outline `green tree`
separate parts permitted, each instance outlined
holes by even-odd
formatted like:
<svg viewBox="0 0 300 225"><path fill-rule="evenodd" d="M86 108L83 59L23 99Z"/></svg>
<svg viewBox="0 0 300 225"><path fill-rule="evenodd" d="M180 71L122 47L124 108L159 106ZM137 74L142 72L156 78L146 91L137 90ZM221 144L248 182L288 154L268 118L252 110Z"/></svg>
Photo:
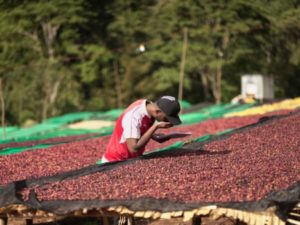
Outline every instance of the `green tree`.
<svg viewBox="0 0 300 225"><path fill-rule="evenodd" d="M177 96L183 75L183 98L194 103L205 101L228 101L239 93L240 75L247 73L258 73L275 76L276 96L281 98L298 96L300 91L299 38L299 0L279 1L259 0L184 1L176 0L172 1L164 0L141 1L125 0L99 1L69 0L63 1L55 0L49 1L31 0L29 1L0 1L0 71L7 118L11 123L21 123L28 118L39 120L52 116L73 111L88 110L104 110L117 107L124 107L136 98L144 97L154 99L160 95L168 94Z"/></svg>
<svg viewBox="0 0 300 225"><path fill-rule="evenodd" d="M1 56L3 60L4 70L0 73L7 78L9 73L4 71L10 70L13 75L12 79L21 81L20 86L29 87L34 84L34 89L24 93L24 88L16 89L17 95L25 97L22 100L23 109L17 109L18 112L26 111L26 107L33 103L35 110L31 111L36 114L37 110L41 109L41 118L44 119L48 117L49 113L52 115L59 111L56 104L58 98L62 101L75 103L79 90L74 92L75 82L71 76L75 73L68 67L67 62L69 53L68 50L75 47L76 33L76 27L84 26L89 15L85 10L86 5L84 1L31 1L12 4L1 4L1 15L2 21L1 32L6 34L1 40ZM18 78L29 72L31 79L25 80ZM61 90L62 83L66 83L63 93ZM7 98L10 98L11 94L7 93ZM32 99L24 96L29 95ZM14 98L11 102L16 102Z"/></svg>

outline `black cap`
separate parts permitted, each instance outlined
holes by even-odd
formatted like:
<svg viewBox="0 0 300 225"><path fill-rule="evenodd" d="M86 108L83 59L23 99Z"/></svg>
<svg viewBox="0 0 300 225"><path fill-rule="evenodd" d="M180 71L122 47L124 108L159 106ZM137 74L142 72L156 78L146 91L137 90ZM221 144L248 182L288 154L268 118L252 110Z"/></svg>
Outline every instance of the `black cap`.
<svg viewBox="0 0 300 225"><path fill-rule="evenodd" d="M179 114L180 110L180 105L176 98L172 96L164 96L160 98L159 98L156 102L159 108L166 114L168 121L174 125L177 125L181 123L181 121L178 114Z"/></svg>

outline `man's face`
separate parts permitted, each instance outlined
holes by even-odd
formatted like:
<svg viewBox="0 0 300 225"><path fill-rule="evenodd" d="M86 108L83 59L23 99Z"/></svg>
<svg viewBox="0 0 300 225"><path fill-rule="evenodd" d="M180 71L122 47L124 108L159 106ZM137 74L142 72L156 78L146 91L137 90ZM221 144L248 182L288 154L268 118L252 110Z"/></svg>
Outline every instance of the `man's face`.
<svg viewBox="0 0 300 225"><path fill-rule="evenodd" d="M156 109L154 115L153 115L156 120L162 122L168 122L167 118L165 113L159 109Z"/></svg>

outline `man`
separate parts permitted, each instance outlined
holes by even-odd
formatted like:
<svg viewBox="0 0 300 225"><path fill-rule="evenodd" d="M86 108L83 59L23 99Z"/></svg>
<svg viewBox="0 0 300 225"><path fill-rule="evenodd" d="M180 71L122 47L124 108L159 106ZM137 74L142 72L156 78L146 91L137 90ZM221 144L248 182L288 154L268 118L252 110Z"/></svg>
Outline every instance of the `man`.
<svg viewBox="0 0 300 225"><path fill-rule="evenodd" d="M180 104L173 96L163 96L155 102L152 102L148 100L138 100L131 104L121 115L118 119L114 130L102 159L102 163L125 160L139 156L143 154L146 145L151 138L159 143L169 140L170 138L166 138L161 134L155 134L155 131L159 129L169 128L173 126L181 123L180 119L178 115L180 111ZM156 119L158 122L154 123Z"/></svg>

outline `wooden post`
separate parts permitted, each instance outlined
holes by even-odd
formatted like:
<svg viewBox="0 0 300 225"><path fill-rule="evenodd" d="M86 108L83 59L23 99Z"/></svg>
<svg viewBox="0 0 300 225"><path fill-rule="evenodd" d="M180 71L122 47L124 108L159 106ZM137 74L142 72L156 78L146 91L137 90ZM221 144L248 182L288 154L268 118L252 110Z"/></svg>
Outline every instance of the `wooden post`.
<svg viewBox="0 0 300 225"><path fill-rule="evenodd" d="M183 218L172 218L170 219L162 219L154 220L148 223L148 225L193 225L193 221L191 220L187 221L183 221Z"/></svg>
<svg viewBox="0 0 300 225"><path fill-rule="evenodd" d="M7 225L27 225L27 220L23 218L8 218L7 223Z"/></svg>
<svg viewBox="0 0 300 225"><path fill-rule="evenodd" d="M6 223L4 219L2 218L0 218L0 225L6 225Z"/></svg>
<svg viewBox="0 0 300 225"><path fill-rule="evenodd" d="M118 225L125 225L127 221L127 217L126 216L122 216L122 214L119 218L118 223Z"/></svg>
<svg viewBox="0 0 300 225"><path fill-rule="evenodd" d="M134 225L134 217L128 217L127 220L127 225Z"/></svg>
<svg viewBox="0 0 300 225"><path fill-rule="evenodd" d="M107 216L105 215L103 215L102 219L103 217L103 225L109 225L109 221Z"/></svg>
<svg viewBox="0 0 300 225"><path fill-rule="evenodd" d="M199 215L198 217L194 217L192 221L192 225L201 225L201 218Z"/></svg>

